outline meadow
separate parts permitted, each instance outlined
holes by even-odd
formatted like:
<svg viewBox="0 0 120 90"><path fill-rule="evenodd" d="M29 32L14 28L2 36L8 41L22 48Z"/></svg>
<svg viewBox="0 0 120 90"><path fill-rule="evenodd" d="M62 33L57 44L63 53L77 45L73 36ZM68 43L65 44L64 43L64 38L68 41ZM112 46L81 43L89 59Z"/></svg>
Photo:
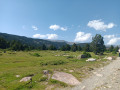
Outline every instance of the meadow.
<svg viewBox="0 0 120 90"><path fill-rule="evenodd" d="M103 59L106 56L114 56L110 53L105 53L105 54L101 56L95 55L91 52L92 58L96 58L98 60L96 61L90 62L86 62L87 58L83 59L77 59L78 56L84 52L76 51L78 52L64 51L48 51L50 50L42 51L37 51L33 50L35 51L21 51L17 52L13 51L6 51L5 53L2 51L0 51L0 90L44 90L48 87L53 86L53 89L58 88L70 86L62 82L57 81L50 79L48 80L47 78L43 77L44 75L43 70L48 70L51 75L52 75L54 71L60 71L69 73L76 77L80 82L83 78L89 77L88 76L90 75L91 71L95 69L103 66L109 63L110 61ZM20 82L21 79L27 76L32 76L32 82ZM16 77L16 75L18 75L21 77ZM71 71L72 69L72 73Z"/></svg>

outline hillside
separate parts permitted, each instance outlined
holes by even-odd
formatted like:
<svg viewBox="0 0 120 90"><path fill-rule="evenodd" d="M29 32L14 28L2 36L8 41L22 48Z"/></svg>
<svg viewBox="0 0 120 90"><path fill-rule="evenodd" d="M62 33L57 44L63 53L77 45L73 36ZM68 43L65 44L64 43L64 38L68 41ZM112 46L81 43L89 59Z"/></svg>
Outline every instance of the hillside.
<svg viewBox="0 0 120 90"><path fill-rule="evenodd" d="M0 33L0 37L2 37L7 40L10 41L14 40L19 41L24 44L25 44L37 47L43 45L44 44L48 46L53 45L54 45L58 48L62 46L68 44L65 42L56 42L47 40L39 39L28 38L24 36L20 36L9 34L4 33Z"/></svg>
<svg viewBox="0 0 120 90"><path fill-rule="evenodd" d="M12 35L13 34L0 33L0 37L2 37L7 40L10 41L14 40L19 41L24 44L25 44L37 47L42 45L45 44L47 46L53 45L57 47L58 48L62 46L67 44L71 45L75 42L69 42L62 40L49 40L39 39L29 38L24 36ZM78 45L82 46L82 47L87 43L75 43Z"/></svg>

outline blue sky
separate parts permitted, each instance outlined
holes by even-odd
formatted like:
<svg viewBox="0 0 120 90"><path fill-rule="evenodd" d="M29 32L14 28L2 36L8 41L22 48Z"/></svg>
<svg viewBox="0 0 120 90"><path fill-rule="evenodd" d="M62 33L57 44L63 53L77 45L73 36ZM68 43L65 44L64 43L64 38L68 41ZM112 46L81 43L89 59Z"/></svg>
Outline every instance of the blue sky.
<svg viewBox="0 0 120 90"><path fill-rule="evenodd" d="M0 0L0 32L18 35L30 37L35 38L58 40L64 40L72 42L79 42L81 43L86 42L90 42L92 37L96 34L100 34L104 37L105 43L105 44L112 45L112 44L116 45L120 44L120 8L119 3L120 5L120 0Z"/></svg>

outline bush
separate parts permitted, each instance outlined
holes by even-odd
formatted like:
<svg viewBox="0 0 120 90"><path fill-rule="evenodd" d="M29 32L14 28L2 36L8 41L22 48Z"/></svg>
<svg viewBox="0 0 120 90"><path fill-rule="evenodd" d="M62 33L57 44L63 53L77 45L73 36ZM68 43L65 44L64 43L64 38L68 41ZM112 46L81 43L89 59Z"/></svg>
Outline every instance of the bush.
<svg viewBox="0 0 120 90"><path fill-rule="evenodd" d="M33 56L40 57L42 56L37 53L34 53Z"/></svg>
<svg viewBox="0 0 120 90"><path fill-rule="evenodd" d="M58 60L60 61L52 61L51 60L50 65L59 65L67 63L66 62L62 60Z"/></svg>
<svg viewBox="0 0 120 90"><path fill-rule="evenodd" d="M87 58L91 57L91 54L86 52L83 52L83 55L87 56L85 57Z"/></svg>
<svg viewBox="0 0 120 90"><path fill-rule="evenodd" d="M41 62L40 65L44 66L48 65L48 62Z"/></svg>
<svg viewBox="0 0 120 90"><path fill-rule="evenodd" d="M48 65L61 65L66 63L68 63L62 60L58 60L56 61L43 62L39 63L43 66Z"/></svg>
<svg viewBox="0 0 120 90"><path fill-rule="evenodd" d="M45 77L41 77L40 80L40 82L45 81L49 78Z"/></svg>
<svg viewBox="0 0 120 90"><path fill-rule="evenodd" d="M72 56L68 56L67 59L70 58L75 58Z"/></svg>
<svg viewBox="0 0 120 90"><path fill-rule="evenodd" d="M54 79L50 79L50 82L53 84L61 84L59 85L65 87L69 86L65 83Z"/></svg>
<svg viewBox="0 0 120 90"><path fill-rule="evenodd" d="M115 51L113 51L112 54L117 54L117 52Z"/></svg>

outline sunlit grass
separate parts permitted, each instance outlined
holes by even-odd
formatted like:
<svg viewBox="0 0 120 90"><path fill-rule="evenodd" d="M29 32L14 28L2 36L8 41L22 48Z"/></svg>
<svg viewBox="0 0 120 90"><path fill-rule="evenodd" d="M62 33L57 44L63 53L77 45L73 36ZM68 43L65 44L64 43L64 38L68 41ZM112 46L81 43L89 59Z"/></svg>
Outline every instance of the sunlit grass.
<svg viewBox="0 0 120 90"><path fill-rule="evenodd" d="M17 90L21 89L23 90L27 90L31 89L36 90L40 88L40 90L45 89L48 85L49 87L49 83L45 84L44 82L50 82L46 80L41 82L40 81L41 77L42 79L43 74L43 70L48 70L52 72L57 71L63 71L69 73L70 73L75 76L78 80L82 80L82 78L86 77L89 73L89 72L95 68L100 66L104 64L103 62L106 62L106 60L103 60L91 62L86 62L85 60L87 59L82 59L78 60L76 57L83 53L81 52L61 51L32 51L24 52L22 51L18 52L14 52L8 51L5 53L2 52L0 56L0 90L5 90L3 89L12 90ZM28 82L23 83L19 82L21 78L31 75L31 74L35 74L34 75L32 78L32 83L27 84ZM108 53L104 53L106 54L102 56L97 56L92 53L91 52L92 57L98 59L104 58L107 54L107 56L111 56L113 54ZM48 63L47 65L43 65L40 63ZM69 70L73 70L75 72L69 72ZM16 75L20 75L21 76L17 78Z"/></svg>

